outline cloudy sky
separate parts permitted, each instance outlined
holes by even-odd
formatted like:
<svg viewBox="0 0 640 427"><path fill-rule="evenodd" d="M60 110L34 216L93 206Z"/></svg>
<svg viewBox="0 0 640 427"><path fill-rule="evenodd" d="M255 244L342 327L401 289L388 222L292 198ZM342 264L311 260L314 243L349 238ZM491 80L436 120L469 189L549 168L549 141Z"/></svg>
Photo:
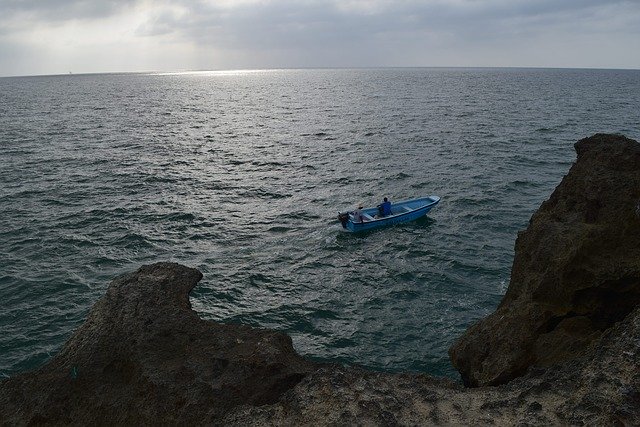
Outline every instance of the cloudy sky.
<svg viewBox="0 0 640 427"><path fill-rule="evenodd" d="M435 66L500 66L640 68L640 0L297 0L0 0L0 76L93 72L136 71L164 71L317 67Z"/></svg>

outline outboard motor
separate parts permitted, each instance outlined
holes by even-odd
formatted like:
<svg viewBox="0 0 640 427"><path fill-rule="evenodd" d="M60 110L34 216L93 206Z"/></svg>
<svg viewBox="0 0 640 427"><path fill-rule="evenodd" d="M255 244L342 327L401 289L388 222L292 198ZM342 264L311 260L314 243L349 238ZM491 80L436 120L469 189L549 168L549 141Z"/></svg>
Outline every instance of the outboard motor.
<svg viewBox="0 0 640 427"><path fill-rule="evenodd" d="M338 219L341 223L342 227L346 229L349 218L349 214L347 213L343 213L339 212L338 215Z"/></svg>

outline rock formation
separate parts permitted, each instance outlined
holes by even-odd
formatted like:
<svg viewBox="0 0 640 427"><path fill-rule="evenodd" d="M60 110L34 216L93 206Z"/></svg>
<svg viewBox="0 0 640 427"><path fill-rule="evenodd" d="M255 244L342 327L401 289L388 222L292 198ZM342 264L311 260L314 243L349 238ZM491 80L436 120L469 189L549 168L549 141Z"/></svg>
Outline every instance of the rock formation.
<svg viewBox="0 0 640 427"><path fill-rule="evenodd" d="M573 362L547 369L531 370L527 375L497 387L464 388L445 380L438 380L425 375L389 374L361 371L353 368L335 367L324 368L313 372L287 393L274 405L237 407L225 417L223 424L240 426L301 425L486 425L639 425L640 419L640 309L626 319L603 333L597 347L593 347Z"/></svg>
<svg viewBox="0 0 640 427"><path fill-rule="evenodd" d="M452 357L468 383L476 385L506 383L496 386L465 388L453 381L416 374L376 373L353 367L317 364L297 356L286 334L238 325L224 325L202 320L190 308L188 294L201 278L199 271L171 263L156 263L114 280L104 296L94 305L87 319L50 363L33 372L21 374L0 382L0 425L86 424L133 425L335 425L514 424L533 425L579 424L640 425L640 310L638 302L639 219L635 211L640 193L638 178L640 155L637 142L616 136L599 135L577 142L578 160L553 195L532 218L529 229L518 237L511 285L496 313L471 328L451 349Z"/></svg>
<svg viewBox="0 0 640 427"><path fill-rule="evenodd" d="M86 321L73 335L58 354L44 367L34 372L15 376L0 384L0 424L47 424L106 425L173 424L191 425L213 423L238 404L262 405L276 402L281 394L297 383L316 366L294 353L290 337L281 333L238 325L222 325L202 320L190 307L188 295L203 275L198 271L176 264L157 263L114 280L103 297L94 305Z"/></svg>
<svg viewBox="0 0 640 427"><path fill-rule="evenodd" d="M640 201L640 144L622 136L599 134L576 142L577 161L550 197L531 218L528 229L518 235L509 289L495 312L472 327L450 348L452 363L461 373L465 383L472 386L501 384L523 374L531 366L546 367L576 358L607 329L624 318L636 307L640 306L640 217L637 211Z"/></svg>

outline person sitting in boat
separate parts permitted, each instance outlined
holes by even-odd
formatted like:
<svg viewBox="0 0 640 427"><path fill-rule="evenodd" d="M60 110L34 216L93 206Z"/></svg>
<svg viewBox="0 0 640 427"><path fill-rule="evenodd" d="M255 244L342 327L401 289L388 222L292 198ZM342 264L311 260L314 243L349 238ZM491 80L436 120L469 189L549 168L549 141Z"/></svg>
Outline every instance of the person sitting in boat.
<svg viewBox="0 0 640 427"><path fill-rule="evenodd" d="M352 213L353 217L353 222L355 223L359 223L363 222L363 214L362 210L363 208L362 204L359 204L357 209Z"/></svg>
<svg viewBox="0 0 640 427"><path fill-rule="evenodd" d="M383 203L379 205L378 204L378 208L380 216L384 217L392 214L391 207L391 203L386 196L385 198L384 196Z"/></svg>

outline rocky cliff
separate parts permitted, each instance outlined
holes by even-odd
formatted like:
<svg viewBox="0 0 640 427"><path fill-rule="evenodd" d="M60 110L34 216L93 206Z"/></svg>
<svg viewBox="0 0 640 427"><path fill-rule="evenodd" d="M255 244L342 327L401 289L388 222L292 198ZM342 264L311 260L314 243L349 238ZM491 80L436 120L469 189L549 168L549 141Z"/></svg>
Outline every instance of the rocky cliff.
<svg viewBox="0 0 640 427"><path fill-rule="evenodd" d="M518 236L511 285L496 313L474 326L451 349L452 358L468 383L481 386L469 389L451 381L422 375L377 373L350 367L315 364L296 355L286 334L236 325L223 325L202 320L190 308L188 294L201 278L199 271L171 263L154 264L114 280L106 293L94 306L87 319L54 358L38 371L21 374L0 382L0 425L85 424L289 425L504 424L640 424L640 309L638 305L638 221L636 207L640 194L640 151L636 142L617 136L597 135L577 143L578 160L553 195L532 218L529 228Z"/></svg>
<svg viewBox="0 0 640 427"><path fill-rule="evenodd" d="M550 197L531 218L529 227L518 235L509 289L495 312L469 329L450 349L451 360L469 386L503 384L522 374L531 366L549 366L576 358L606 330L625 318L640 302L640 143L621 136L599 134L576 142L577 161Z"/></svg>
<svg viewBox="0 0 640 427"><path fill-rule="evenodd" d="M263 405L276 402L283 392L291 388L316 367L296 354L289 337L281 333L238 325L222 325L202 320L191 310L188 294L203 276L199 271L176 264L158 263L113 280L104 296L94 305L87 319L52 360L40 370L10 378L0 383L0 422L8 424L74 424L78 425L107 424L130 425L163 423L188 425L213 423L237 405Z"/></svg>

